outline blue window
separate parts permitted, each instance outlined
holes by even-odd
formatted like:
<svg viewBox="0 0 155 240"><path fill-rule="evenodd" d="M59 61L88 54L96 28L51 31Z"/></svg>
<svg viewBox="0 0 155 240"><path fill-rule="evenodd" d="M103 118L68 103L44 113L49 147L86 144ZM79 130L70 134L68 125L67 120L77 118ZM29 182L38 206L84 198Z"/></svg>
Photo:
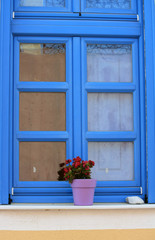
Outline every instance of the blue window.
<svg viewBox="0 0 155 240"><path fill-rule="evenodd" d="M63 12L71 12L72 10L72 1L70 0L37 0L15 0L14 3L14 7L15 11L46 11Z"/></svg>
<svg viewBox="0 0 155 240"><path fill-rule="evenodd" d="M81 1L81 11L84 12L90 12L107 13L131 13L129 14L138 12L137 11L137 1L127 0L113 0L115 1L107 0L85 0Z"/></svg>
<svg viewBox="0 0 155 240"><path fill-rule="evenodd" d="M56 12L54 13L63 12L70 12L91 13L113 13L136 14L137 12L138 7L137 6L138 4L136 0L113 0L115 1L107 0L14 0L14 10L17 11L22 12L31 11Z"/></svg>
<svg viewBox="0 0 155 240"><path fill-rule="evenodd" d="M9 26L11 33L11 40L7 31L5 35L7 40L4 44L10 43L10 51L3 57L10 67L10 76L4 75L7 80L4 86L6 90L3 100L5 104L5 110L9 111L2 123L7 125L9 137L4 140L6 151L8 147L8 156L3 152L3 159L7 159L9 168L8 173L8 179L5 183L7 190L4 195L14 202L73 202L70 184L64 181L57 181L57 172L59 168L59 164L67 158L71 158L78 155L85 159L95 160L96 166L91 174L98 180L95 195L95 202L124 202L127 196L134 195L144 198L146 193L145 122L145 89L144 66L143 27L142 6L139 2L131 0L117 1L95 1L89 0L81 1L43 1L15 0L12 8L14 12L14 18ZM1 202L7 203L7 198Z"/></svg>
<svg viewBox="0 0 155 240"><path fill-rule="evenodd" d="M138 71L139 62L138 57L138 40L130 38L95 38L71 37L67 38L59 37L28 37L15 37L14 42L14 108L13 112L14 118L14 146L13 150L14 154L13 163L14 168L13 177L13 184L14 194L12 197L13 202L21 202L25 201L32 202L56 202L68 202L72 201L71 190L67 182L57 182L57 171L60 163L67 158L71 158L76 155L80 155L84 159L93 159L96 163L96 167L92 174L98 181L95 199L96 202L107 201L104 194L111 195L111 190L114 196L110 197L108 201L124 201L126 194L133 194L140 195L142 187L142 178L140 152L141 147L140 140L140 127L141 129L139 93L140 85Z"/></svg>

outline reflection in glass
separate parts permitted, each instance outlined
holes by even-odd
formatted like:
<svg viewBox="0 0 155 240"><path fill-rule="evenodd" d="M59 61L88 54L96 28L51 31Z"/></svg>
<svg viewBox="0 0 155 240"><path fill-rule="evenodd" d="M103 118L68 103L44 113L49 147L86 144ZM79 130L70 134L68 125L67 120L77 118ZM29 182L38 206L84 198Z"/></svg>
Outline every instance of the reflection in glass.
<svg viewBox="0 0 155 240"><path fill-rule="evenodd" d="M88 93L88 131L132 131L133 129L133 95L130 93Z"/></svg>
<svg viewBox="0 0 155 240"><path fill-rule="evenodd" d="M61 163L65 161L66 157L66 143L64 142L20 142L19 145L19 180L22 181L56 181L58 176L57 172L59 169L59 163Z"/></svg>
<svg viewBox="0 0 155 240"><path fill-rule="evenodd" d="M123 44L87 44L87 81L90 82L132 82L132 47L131 45Z"/></svg>
<svg viewBox="0 0 155 240"><path fill-rule="evenodd" d="M31 7L60 7L64 8L65 6L65 0L20 0L20 6Z"/></svg>
<svg viewBox="0 0 155 240"><path fill-rule="evenodd" d="M66 45L61 43L52 43L40 44L34 43L36 44L26 43L21 43L20 46L20 81L24 81L43 82L62 82L66 81Z"/></svg>
<svg viewBox="0 0 155 240"><path fill-rule="evenodd" d="M66 94L64 93L53 93L49 92L49 93L45 92L39 93L41 92L21 92L20 95L19 117L19 130L22 131L65 131L66 129Z"/></svg>
<svg viewBox="0 0 155 240"><path fill-rule="evenodd" d="M110 9L108 8L121 9L131 9L131 0L86 0L86 7L89 8L103 8Z"/></svg>
<svg viewBox="0 0 155 240"><path fill-rule="evenodd" d="M94 178L101 181L119 181L134 180L134 144L131 142L89 142L88 145L88 159L94 160L95 162L95 166L92 170L92 178Z"/></svg>

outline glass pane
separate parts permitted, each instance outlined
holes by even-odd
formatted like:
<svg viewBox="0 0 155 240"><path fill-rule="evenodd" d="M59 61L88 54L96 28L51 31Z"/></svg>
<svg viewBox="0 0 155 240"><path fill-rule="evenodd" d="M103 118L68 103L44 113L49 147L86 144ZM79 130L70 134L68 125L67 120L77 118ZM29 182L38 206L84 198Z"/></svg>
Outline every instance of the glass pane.
<svg viewBox="0 0 155 240"><path fill-rule="evenodd" d="M64 142L20 142L19 145L19 180L22 181L56 181L58 176L57 172L59 169L59 163L64 162L66 158L66 143Z"/></svg>
<svg viewBox="0 0 155 240"><path fill-rule="evenodd" d="M108 8L121 9L131 9L131 0L86 0L86 7L89 8L103 8L110 9Z"/></svg>
<svg viewBox="0 0 155 240"><path fill-rule="evenodd" d="M20 107L19 111L20 125L20 131L65 131L66 129L66 94L64 93L43 93L21 92L20 95Z"/></svg>
<svg viewBox="0 0 155 240"><path fill-rule="evenodd" d="M66 48L65 44L59 43L37 44L31 44L23 43L21 44L20 45L20 81L47 82L62 82L66 81Z"/></svg>
<svg viewBox="0 0 155 240"><path fill-rule="evenodd" d="M132 131L133 129L133 97L131 93L88 93L88 131Z"/></svg>
<svg viewBox="0 0 155 240"><path fill-rule="evenodd" d="M134 144L131 142L89 142L88 145L88 159L95 161L95 166L92 170L92 177L97 179L98 180L109 181L130 180L134 180Z"/></svg>
<svg viewBox="0 0 155 240"><path fill-rule="evenodd" d="M87 81L90 82L132 82L132 47L131 45L119 44L88 44L87 47Z"/></svg>
<svg viewBox="0 0 155 240"><path fill-rule="evenodd" d="M64 8L65 6L65 0L20 0L20 6L31 7L60 7Z"/></svg>

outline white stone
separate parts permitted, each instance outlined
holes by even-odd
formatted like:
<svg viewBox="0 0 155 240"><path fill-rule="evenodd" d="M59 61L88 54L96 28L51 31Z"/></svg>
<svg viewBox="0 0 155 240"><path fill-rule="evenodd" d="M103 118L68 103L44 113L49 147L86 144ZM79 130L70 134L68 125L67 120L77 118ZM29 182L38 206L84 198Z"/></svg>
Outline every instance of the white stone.
<svg viewBox="0 0 155 240"><path fill-rule="evenodd" d="M131 196L133 197L128 197L126 198L126 202L130 204L144 204L144 200L137 196Z"/></svg>

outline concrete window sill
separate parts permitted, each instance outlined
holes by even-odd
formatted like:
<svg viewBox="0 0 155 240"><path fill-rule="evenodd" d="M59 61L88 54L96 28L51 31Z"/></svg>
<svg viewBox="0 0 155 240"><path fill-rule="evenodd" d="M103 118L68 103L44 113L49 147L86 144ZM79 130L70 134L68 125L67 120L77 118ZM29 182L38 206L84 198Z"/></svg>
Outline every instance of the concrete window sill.
<svg viewBox="0 0 155 240"><path fill-rule="evenodd" d="M55 203L56 204L51 203L45 204L27 204L13 203L15 204L7 205L0 205L0 210L76 210L80 209L89 210L108 210L114 209L118 210L125 209L155 209L155 204L141 204L133 205L125 203L96 203L91 206L74 206L74 204L72 203L65 203L61 204Z"/></svg>

